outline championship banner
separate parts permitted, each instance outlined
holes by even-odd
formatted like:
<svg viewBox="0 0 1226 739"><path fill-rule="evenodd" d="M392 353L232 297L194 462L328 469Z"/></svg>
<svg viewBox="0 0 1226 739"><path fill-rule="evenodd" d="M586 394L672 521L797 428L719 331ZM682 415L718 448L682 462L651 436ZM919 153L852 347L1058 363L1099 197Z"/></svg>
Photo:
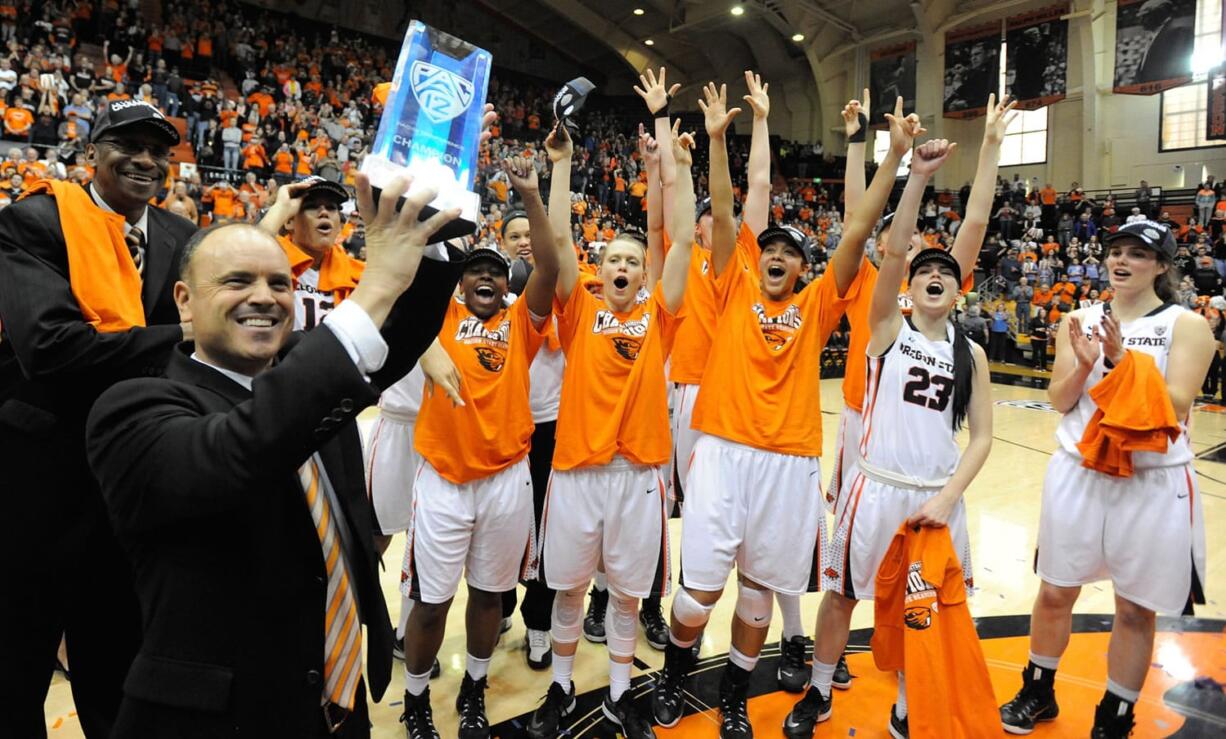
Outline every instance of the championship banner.
<svg viewBox="0 0 1226 739"><path fill-rule="evenodd" d="M1208 87L1206 119L1206 140L1226 140L1226 66L1220 65L1210 70L1206 83Z"/></svg>
<svg viewBox="0 0 1226 739"><path fill-rule="evenodd" d="M893 111L897 97L902 96L904 100L904 115L916 110L916 41L909 41L873 50L870 54L870 126L877 128L887 128L885 114Z"/></svg>
<svg viewBox="0 0 1226 739"><path fill-rule="evenodd" d="M371 151L364 159L360 170L369 176L372 185L380 189L405 172L414 178L413 189L427 184L438 189L438 196L421 213L422 220L439 211L458 206L462 215L432 236L432 242L474 233L480 210L480 196L473 192L483 114L492 62L491 53L413 19L409 24Z"/></svg>
<svg viewBox="0 0 1226 739"><path fill-rule="evenodd" d="M1032 110L1049 105L1065 98L1067 93L1068 21L1060 18L1068 13L1068 4L1062 4L1029 12L1006 19L1006 46L1006 92L1018 101L1018 109Z"/></svg>
<svg viewBox="0 0 1226 739"><path fill-rule="evenodd" d="M1192 80L1191 59L1194 47L1196 0L1117 0L1114 93L1150 95L1183 85Z"/></svg>
<svg viewBox="0 0 1226 739"><path fill-rule="evenodd" d="M946 34L944 82L944 118L973 118L984 115L989 95L998 91L1000 68L1000 24L998 20L990 24L951 31Z"/></svg>

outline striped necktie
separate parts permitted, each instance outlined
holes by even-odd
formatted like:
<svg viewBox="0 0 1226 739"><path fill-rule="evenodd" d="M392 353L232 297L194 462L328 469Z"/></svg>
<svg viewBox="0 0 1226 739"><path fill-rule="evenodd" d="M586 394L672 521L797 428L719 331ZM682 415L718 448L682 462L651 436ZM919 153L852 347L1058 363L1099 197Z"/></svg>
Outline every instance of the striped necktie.
<svg viewBox="0 0 1226 739"><path fill-rule="evenodd" d="M324 482L320 474L321 461L318 455L314 455L299 469L299 475L322 548L328 579L325 619L324 676L323 702L330 702L349 710L353 708L356 689L361 670L362 635L356 600L341 547L341 540Z"/></svg>
<svg viewBox="0 0 1226 739"><path fill-rule="evenodd" d="M134 226L130 228L129 233L124 237L135 265L139 274L143 274L143 259L145 248L144 235L140 228Z"/></svg>

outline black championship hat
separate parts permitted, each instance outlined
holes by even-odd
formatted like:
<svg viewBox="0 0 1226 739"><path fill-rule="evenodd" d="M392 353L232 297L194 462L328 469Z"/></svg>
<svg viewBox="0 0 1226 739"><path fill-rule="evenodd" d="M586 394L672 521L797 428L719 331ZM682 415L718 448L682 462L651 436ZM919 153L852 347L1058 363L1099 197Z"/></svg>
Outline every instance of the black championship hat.
<svg viewBox="0 0 1226 739"><path fill-rule="evenodd" d="M812 262L812 242L802 231L790 226L769 227L758 234L757 241L759 247L764 248L770 243L780 240L784 241L798 252L806 262Z"/></svg>
<svg viewBox="0 0 1226 739"><path fill-rule="evenodd" d="M99 112L91 132L90 141L94 143L108 133L139 124L143 124L152 128L160 133L168 145L178 145L181 141L179 133L173 124L169 122L158 108L146 102L135 100L116 100L107 102Z"/></svg>
<svg viewBox="0 0 1226 739"><path fill-rule="evenodd" d="M503 272L509 276L511 267L511 260L499 250L487 247L481 247L468 252L465 259L465 266L481 261L493 261L501 267Z"/></svg>
<svg viewBox="0 0 1226 739"><path fill-rule="evenodd" d="M962 278L961 269L956 259L948 252L941 248L931 247L920 250L911 261L908 274L909 282L921 266L935 262L949 267L952 271L957 282L961 286Z"/></svg>
<svg viewBox="0 0 1226 739"><path fill-rule="evenodd" d="M310 176L301 181L311 183L308 187L303 190L300 197L305 198L318 193L326 194L335 198L341 205L350 199L350 194L342 185L334 181L329 180L320 176Z"/></svg>
<svg viewBox="0 0 1226 739"><path fill-rule="evenodd" d="M1149 220L1128 223L1115 232L1106 235L1102 241L1106 244L1110 244L1114 241L1126 237L1132 237L1138 239L1147 247L1157 252L1167 261L1173 260L1177 250L1177 245L1174 237L1169 228L1159 223Z"/></svg>

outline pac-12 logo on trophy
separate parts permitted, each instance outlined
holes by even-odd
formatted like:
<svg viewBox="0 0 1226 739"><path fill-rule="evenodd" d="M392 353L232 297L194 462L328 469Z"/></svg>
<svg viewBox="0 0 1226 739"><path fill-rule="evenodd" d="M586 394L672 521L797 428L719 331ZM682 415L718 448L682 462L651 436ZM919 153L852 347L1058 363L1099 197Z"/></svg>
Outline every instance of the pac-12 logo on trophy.
<svg viewBox="0 0 1226 739"><path fill-rule="evenodd" d="M410 68L410 81L413 94L422 107L422 112L435 123L439 124L453 119L468 109L474 98L474 86L470 81L445 69L423 61L415 61Z"/></svg>

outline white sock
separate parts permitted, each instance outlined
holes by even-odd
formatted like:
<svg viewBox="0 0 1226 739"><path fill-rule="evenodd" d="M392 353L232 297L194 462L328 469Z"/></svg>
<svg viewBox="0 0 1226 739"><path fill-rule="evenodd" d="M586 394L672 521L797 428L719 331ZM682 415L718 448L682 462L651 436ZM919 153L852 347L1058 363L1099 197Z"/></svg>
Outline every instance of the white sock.
<svg viewBox="0 0 1226 739"><path fill-rule="evenodd" d="M609 666L609 689L611 701L616 702L628 689L630 685L630 674L632 664L619 662L610 659Z"/></svg>
<svg viewBox="0 0 1226 739"><path fill-rule="evenodd" d="M569 692L572 682L574 655L564 656L560 655L555 651L552 657L552 663L553 681L557 683Z"/></svg>
<svg viewBox="0 0 1226 739"><path fill-rule="evenodd" d="M802 621L799 595L793 595L776 592L775 596L783 619L783 629L782 634L785 641L797 636L805 636L805 631Z"/></svg>
<svg viewBox="0 0 1226 739"><path fill-rule="evenodd" d="M405 686L410 695L419 696L423 694L428 687L430 676L430 671L428 670L424 673L417 675L410 673L406 666L405 675Z"/></svg>
<svg viewBox="0 0 1226 739"><path fill-rule="evenodd" d="M1107 692L1112 694L1124 701L1131 704L1135 704L1139 698L1139 690L1131 690L1120 685L1109 678L1106 687Z"/></svg>
<svg viewBox="0 0 1226 739"><path fill-rule="evenodd" d="M828 664L819 661L815 658L812 664L811 677L811 684L818 689L823 696L828 697L831 695L833 674L836 668L837 664Z"/></svg>
<svg viewBox="0 0 1226 739"><path fill-rule="evenodd" d="M1038 655L1032 651L1029 654L1029 661L1042 668L1053 671L1057 670L1060 659L1060 657L1051 657Z"/></svg>
<svg viewBox="0 0 1226 739"><path fill-rule="evenodd" d="M470 653L466 654L466 670L469 676L475 681L479 680L487 676L489 667L492 657L483 659L477 658Z"/></svg>
<svg viewBox="0 0 1226 739"><path fill-rule="evenodd" d="M678 647L685 649L693 646L697 641L697 637L687 640L682 640L676 637L675 632L670 632L670 642Z"/></svg>
<svg viewBox="0 0 1226 739"><path fill-rule="evenodd" d="M594 584L596 589L603 592L607 590L607 575L603 572L597 571L594 578Z"/></svg>
<svg viewBox="0 0 1226 739"><path fill-rule="evenodd" d="M907 718L908 713L905 676L903 672L898 672L898 693L895 708L895 715L901 720Z"/></svg>
<svg viewBox="0 0 1226 739"><path fill-rule="evenodd" d="M748 672L752 672L758 661L758 656L749 656L742 653L733 646L729 647L729 661L734 665Z"/></svg>

